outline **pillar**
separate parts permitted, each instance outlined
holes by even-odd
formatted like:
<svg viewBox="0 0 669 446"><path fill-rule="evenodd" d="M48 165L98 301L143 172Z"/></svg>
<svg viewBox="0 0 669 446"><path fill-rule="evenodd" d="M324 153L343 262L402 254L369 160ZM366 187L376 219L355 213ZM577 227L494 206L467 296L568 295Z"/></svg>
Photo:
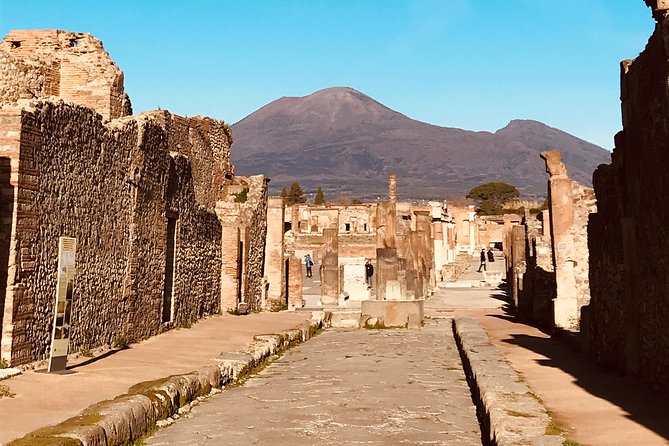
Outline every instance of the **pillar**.
<svg viewBox="0 0 669 446"><path fill-rule="evenodd" d="M512 227L510 241L511 246L510 248L512 260L511 264L512 278L510 285L512 288L512 293L513 305L518 309L519 301L519 295L523 288L523 278L525 270L525 231L524 226L516 225Z"/></svg>
<svg viewBox="0 0 669 446"><path fill-rule="evenodd" d="M267 231L265 247L264 270L265 281L268 285L267 302L262 303L264 307L286 302L285 290L284 231L284 201L282 197L272 197L268 199L267 216Z"/></svg>
<svg viewBox="0 0 669 446"><path fill-rule="evenodd" d="M302 287L302 263L300 258L293 256L287 259L288 267L288 282L287 286L288 290L288 294L287 298L289 311L298 308L302 308L303 304Z"/></svg>
<svg viewBox="0 0 669 446"><path fill-rule="evenodd" d="M291 207L291 228L294 234L301 232L301 229L305 229L299 227L300 220L299 219L299 205L294 203Z"/></svg>
<svg viewBox="0 0 669 446"><path fill-rule="evenodd" d="M541 156L546 162L546 169L550 176L548 183L550 210L550 227L553 249L556 284L556 297L554 301L554 322L557 327L566 328L574 328L580 323L580 309L578 303L578 297L572 252L574 248L573 237L571 233L571 228L574 222L574 202L572 186L572 182L567 173L566 167L562 161L560 153L556 151L541 152Z"/></svg>
<svg viewBox="0 0 669 446"><path fill-rule="evenodd" d="M476 212L472 211L468 211L469 225L469 248L470 254L475 254L477 251L476 228L476 221L475 223Z"/></svg>
<svg viewBox="0 0 669 446"><path fill-rule="evenodd" d="M229 310L237 310L237 304L241 299L241 269L242 265L240 247L241 238L240 229L233 225L224 225L222 228L222 247L221 288L220 307L222 312Z"/></svg>
<svg viewBox="0 0 669 446"><path fill-rule="evenodd" d="M323 305L338 305L339 285L340 280L339 275L338 246L338 227L334 228L327 228L323 229L323 238L324 242L323 251L324 255L322 261L323 268L321 280L321 301Z"/></svg>
<svg viewBox="0 0 669 446"><path fill-rule="evenodd" d="M385 300L387 281L399 281L397 250L394 248L377 248L377 263L375 271L376 281L376 300Z"/></svg>

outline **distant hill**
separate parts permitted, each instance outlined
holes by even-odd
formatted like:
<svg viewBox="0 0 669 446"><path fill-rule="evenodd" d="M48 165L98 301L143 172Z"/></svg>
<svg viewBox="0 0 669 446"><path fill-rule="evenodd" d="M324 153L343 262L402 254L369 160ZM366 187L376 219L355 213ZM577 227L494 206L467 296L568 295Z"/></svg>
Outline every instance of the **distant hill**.
<svg viewBox="0 0 669 446"><path fill-rule="evenodd" d="M329 197L342 196L372 199L387 192L387 175L394 171L397 175L399 196L405 198L433 198L463 196L474 186L488 181L499 180L514 184L525 197L545 196L547 176L539 152L552 149L561 151L571 177L584 184L590 185L593 171L600 163L610 163L610 153L602 148L537 121L515 120L496 132L476 132L432 125L414 120L385 106L354 89L338 87L319 91L305 97L283 97L263 107L232 126L233 134L232 158L236 173L242 175L262 173L269 177L274 193L295 179L309 192L321 184Z"/></svg>

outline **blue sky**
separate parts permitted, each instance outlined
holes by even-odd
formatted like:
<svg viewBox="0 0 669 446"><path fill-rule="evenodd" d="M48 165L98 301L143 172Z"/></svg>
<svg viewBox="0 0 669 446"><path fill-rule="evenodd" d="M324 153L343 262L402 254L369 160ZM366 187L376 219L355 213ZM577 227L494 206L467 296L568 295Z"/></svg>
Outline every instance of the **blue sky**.
<svg viewBox="0 0 669 446"><path fill-rule="evenodd" d="M0 35L12 29L60 29L90 32L98 37L125 74L125 84L136 112L162 107L182 115L204 114L233 123L269 102L283 96L302 96L330 86L351 86L409 117L437 125L493 131L506 125L511 119L536 119L610 149L614 135L620 128L619 85L619 61L636 56L643 48L655 24L642 0L286 0L246 0L188 1L168 0L62 1L0 0Z"/></svg>

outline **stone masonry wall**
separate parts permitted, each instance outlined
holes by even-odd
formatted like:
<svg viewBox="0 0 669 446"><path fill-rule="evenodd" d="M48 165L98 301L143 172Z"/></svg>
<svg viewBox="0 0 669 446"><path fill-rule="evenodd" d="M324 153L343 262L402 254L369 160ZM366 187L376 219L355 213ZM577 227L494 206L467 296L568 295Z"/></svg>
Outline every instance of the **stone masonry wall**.
<svg viewBox="0 0 669 446"><path fill-rule="evenodd" d="M538 218L548 219L548 210L536 216L532 216L524 222L526 233L526 241L525 254L526 264L524 276L524 288L519 298L519 311L522 316L533 321L546 328L552 328L554 323L553 306L553 300L556 294L555 276L552 255L552 247L550 235L544 235L544 224Z"/></svg>
<svg viewBox="0 0 669 446"><path fill-rule="evenodd" d="M50 63L42 61L22 61L11 56L11 55L0 50L0 103L15 104L21 99L45 98L58 95L60 74L57 63Z"/></svg>
<svg viewBox="0 0 669 446"><path fill-rule="evenodd" d="M666 2L649 2L658 23L645 49L636 59L621 62L621 91L623 130L616 135L611 165L601 165L595 172L593 182L598 202L598 212L590 216L588 231L590 255L590 285L592 297L584 319L587 324L587 346L591 355L600 362L631 372L655 387L669 393L669 255L669 197L666 193L669 188L669 102L669 21Z"/></svg>
<svg viewBox="0 0 669 446"><path fill-rule="evenodd" d="M196 201L191 162L184 156L169 151L171 133L159 121L146 116L127 118L104 125L100 116L86 107L41 101L21 113L20 127L15 129L20 135L16 224L13 235L15 271L10 268L3 322L2 356L17 364L46 357L50 341L56 273L58 237L64 235L77 238L77 273L73 301L71 350L102 345L121 337L131 341L155 334L171 326L194 321L199 317L219 311L221 226L212 210ZM178 219L174 281L174 320L163 324L162 314L168 214ZM195 143L204 152L207 144ZM199 141L205 135L197 135L192 141Z"/></svg>
<svg viewBox="0 0 669 446"><path fill-rule="evenodd" d="M268 190L266 178L259 176L255 177L250 177L251 182L248 199L248 203L252 206L252 211L248 227L249 241L244 294L250 309L254 311L261 311L263 287L265 245L267 229L267 212Z"/></svg>

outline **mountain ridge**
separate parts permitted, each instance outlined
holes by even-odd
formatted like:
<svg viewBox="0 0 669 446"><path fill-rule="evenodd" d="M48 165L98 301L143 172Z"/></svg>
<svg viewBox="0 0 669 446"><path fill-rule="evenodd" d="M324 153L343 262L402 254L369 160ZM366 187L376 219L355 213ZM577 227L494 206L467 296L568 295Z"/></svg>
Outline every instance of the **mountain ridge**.
<svg viewBox="0 0 669 446"><path fill-rule="evenodd" d="M572 178L590 186L592 173L598 164L610 162L610 152L558 129L535 120L514 119L504 127L493 132L482 131L478 132L436 125L415 120L350 87L330 87L303 97L283 97L269 103L232 125L234 141L231 155L237 173L241 175L263 173L272 179L272 186L279 190L296 178L307 191L320 185L331 194L370 199L386 192L388 173L395 172L398 178L398 191L403 198L432 198L462 196L474 186L487 181L505 181L513 184L527 197L545 195L547 176L539 152L546 150L560 150Z"/></svg>

